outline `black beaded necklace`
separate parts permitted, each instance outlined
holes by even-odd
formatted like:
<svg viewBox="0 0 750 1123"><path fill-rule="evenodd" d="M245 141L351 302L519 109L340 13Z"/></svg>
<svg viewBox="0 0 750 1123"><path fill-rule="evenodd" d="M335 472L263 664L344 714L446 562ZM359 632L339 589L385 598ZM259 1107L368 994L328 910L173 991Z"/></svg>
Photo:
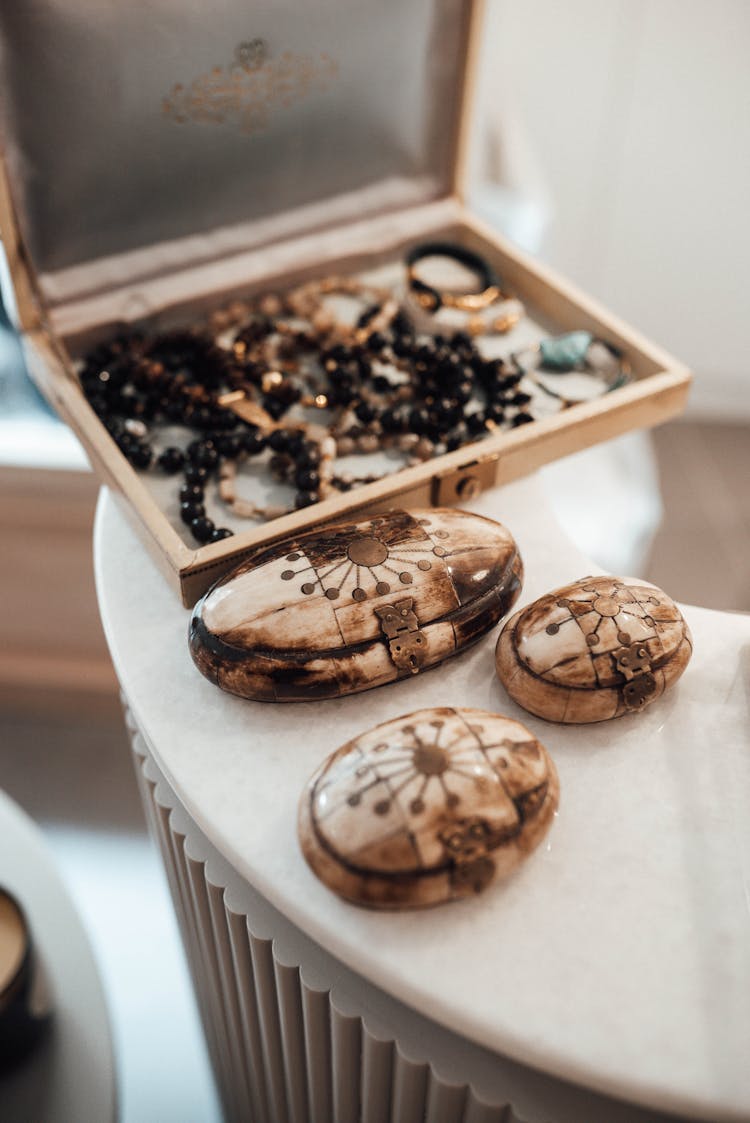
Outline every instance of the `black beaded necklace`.
<svg viewBox="0 0 750 1123"><path fill-rule="evenodd" d="M199 543L222 540L233 532L217 525L206 515L205 493L224 461L237 461L269 451L268 470L295 489L294 508L306 507L321 499L324 488L344 491L378 477L333 474L328 482L320 477L321 444L314 434L321 426L295 416L306 409L327 410L332 418L328 431L336 439L338 456L394 448L418 460L458 448L501 426L517 426L534 420L524 407L532 400L518 386L524 373L510 361L484 358L468 333L421 337L403 310L397 310L387 325L368 330L382 309L374 304L362 313L353 331L300 329L288 319L252 311L228 345L219 344L208 331L189 329L158 334L121 336L92 350L84 359L79 372L83 392L124 455L135 468L185 477L179 492L181 518ZM151 439L160 427L175 423L198 433L184 448L170 446L156 454ZM275 340L275 369L270 369L263 348Z"/></svg>

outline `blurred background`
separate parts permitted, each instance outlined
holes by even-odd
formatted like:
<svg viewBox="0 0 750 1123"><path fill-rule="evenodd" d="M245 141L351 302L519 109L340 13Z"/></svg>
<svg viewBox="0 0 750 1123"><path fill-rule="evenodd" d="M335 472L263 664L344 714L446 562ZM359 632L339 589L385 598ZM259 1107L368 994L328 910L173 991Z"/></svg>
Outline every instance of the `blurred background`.
<svg viewBox="0 0 750 1123"><path fill-rule="evenodd" d="M724 609L750 611L750 365L744 346L749 307L745 277L750 263L750 77L746 63L750 46L750 7L741 0L682 3L677 0L572 0L563 4L537 0L516 4L490 1L480 90L481 114L473 179L480 186L477 201L516 239L687 364L695 375L686 418L653 433L658 479L652 475L649 444L644 441L625 460L622 446L596 460L610 487L626 473L642 498L630 522L607 523L606 533L625 540L642 518L641 554L629 557L642 575L670 590L678 600ZM563 496L557 495L567 530L606 568L617 568L609 546ZM647 506L646 491L662 497L661 515ZM626 490L620 501L629 504L633 495Z"/></svg>
<svg viewBox="0 0 750 1123"><path fill-rule="evenodd" d="M516 242L548 262L691 367L696 375L687 416L649 435L632 435L544 470L544 483L557 516L583 550L604 567L643 576L665 587L678 600L731 611L750 611L750 375L747 352L750 167L750 8L745 0L523 0L489 0L478 96L472 178L474 205ZM218 1113L161 871L146 838L118 705L117 688L99 625L92 575L91 530L98 487L75 440L48 410L26 379L16 342L6 319L0 326L0 585L5 637L0 652L0 779L4 788L43 824L91 937L112 1012L124 1121L210 1122ZM159 1011L170 1010L170 1034L159 1034Z"/></svg>

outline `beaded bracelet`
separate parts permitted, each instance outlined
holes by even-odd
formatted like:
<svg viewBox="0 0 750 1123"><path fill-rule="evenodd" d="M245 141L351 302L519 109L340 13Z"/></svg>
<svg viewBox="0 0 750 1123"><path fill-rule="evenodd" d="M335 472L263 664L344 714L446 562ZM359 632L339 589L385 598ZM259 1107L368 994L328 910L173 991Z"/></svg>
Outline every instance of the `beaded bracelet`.
<svg viewBox="0 0 750 1123"><path fill-rule="evenodd" d="M457 244L442 242L421 243L410 251L406 258L408 291L422 310L437 317L442 309L465 311L469 314L462 326L472 337L489 333L505 334L519 323L523 315L523 305L503 289L493 269L483 256ZM479 291L461 292L439 289L418 275L415 267L419 262L431 257L443 257L458 262L477 275Z"/></svg>

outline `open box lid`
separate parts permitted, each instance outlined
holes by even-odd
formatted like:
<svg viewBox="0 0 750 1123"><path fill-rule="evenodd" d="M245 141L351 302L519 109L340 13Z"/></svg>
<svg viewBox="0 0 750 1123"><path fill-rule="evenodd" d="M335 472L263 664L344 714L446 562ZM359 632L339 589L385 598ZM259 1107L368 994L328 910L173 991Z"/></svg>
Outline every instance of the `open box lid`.
<svg viewBox="0 0 750 1123"><path fill-rule="evenodd" d="M2 233L13 268L16 245L23 245L15 273L26 263L48 310L112 287L133 289L156 273L175 272L339 224L444 198L453 192L461 140L462 107L471 23L478 20L472 0L404 0L385 6L366 0L323 0L313 5L290 0L216 0L211 5L175 0L30 0L0 7L0 29L5 89L3 119L5 159L13 208L1 207ZM19 310L24 327L33 321L33 309L20 292Z"/></svg>

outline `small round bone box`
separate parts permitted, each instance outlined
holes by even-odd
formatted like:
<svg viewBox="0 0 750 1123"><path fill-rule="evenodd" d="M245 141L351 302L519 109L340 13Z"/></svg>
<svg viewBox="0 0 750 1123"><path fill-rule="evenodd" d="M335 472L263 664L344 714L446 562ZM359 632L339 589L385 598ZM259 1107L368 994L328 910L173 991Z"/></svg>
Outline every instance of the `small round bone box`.
<svg viewBox="0 0 750 1123"><path fill-rule="evenodd" d="M421 710L380 725L355 738L333 753L313 776L299 803L299 833L302 850L311 868L330 889L354 903L384 909L423 907L478 893L497 877L506 876L542 841L558 805L559 789L555 766L540 742L518 721L480 710L446 708Z"/></svg>
<svg viewBox="0 0 750 1123"><path fill-rule="evenodd" d="M548 720L567 723L595 722L636 712L660 697L682 674L693 651L690 631L677 605L659 588L629 578L587 577L543 596L507 620L496 647L497 674L511 697L529 712Z"/></svg>
<svg viewBox="0 0 750 1123"><path fill-rule="evenodd" d="M393 511L357 524L345 523L314 530L262 550L219 581L195 607L190 626L190 649L195 663L204 675L228 692L259 701L297 701L335 697L360 691L415 674L462 650L494 626L511 607L520 592L523 568L514 538L504 526L487 518L452 509Z"/></svg>

